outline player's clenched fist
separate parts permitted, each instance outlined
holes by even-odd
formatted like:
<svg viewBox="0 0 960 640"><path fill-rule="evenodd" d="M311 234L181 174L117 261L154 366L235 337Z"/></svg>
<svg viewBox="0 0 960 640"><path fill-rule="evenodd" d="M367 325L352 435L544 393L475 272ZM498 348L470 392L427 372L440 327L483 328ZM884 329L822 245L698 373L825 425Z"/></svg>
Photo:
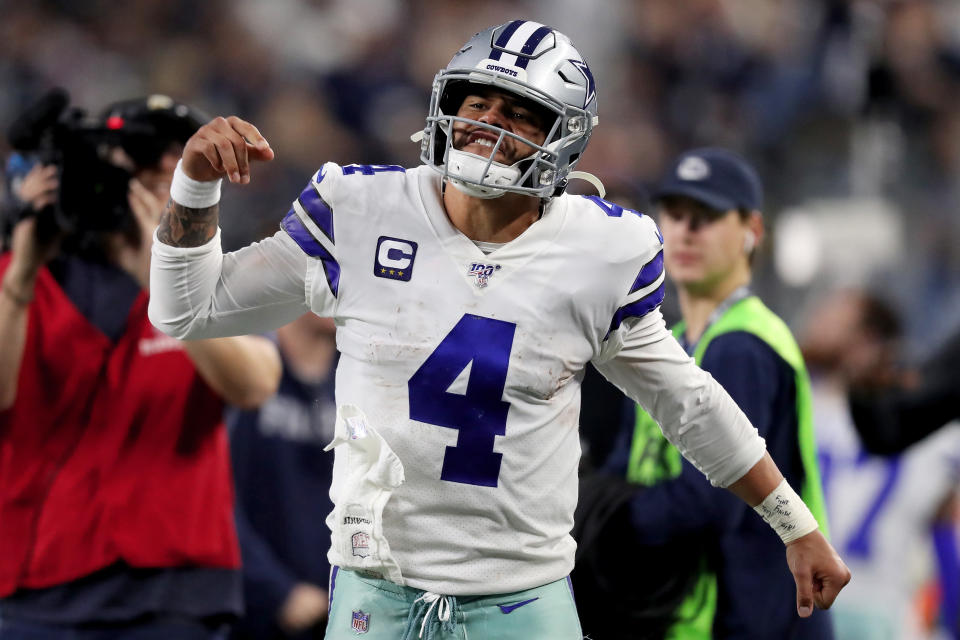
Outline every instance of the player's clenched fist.
<svg viewBox="0 0 960 640"><path fill-rule="evenodd" d="M797 585L797 603L798 613L802 618L811 615L814 606L823 609L830 608L840 591L851 579L850 571L823 535L818 530L811 533L788 544L786 548L788 565Z"/></svg>
<svg viewBox="0 0 960 640"><path fill-rule="evenodd" d="M198 181L211 181L225 177L232 183L245 184L250 181L250 160L268 161L273 159L274 153L269 144L255 126L235 116L215 118L198 130L187 142L182 157L182 169L188 177Z"/></svg>

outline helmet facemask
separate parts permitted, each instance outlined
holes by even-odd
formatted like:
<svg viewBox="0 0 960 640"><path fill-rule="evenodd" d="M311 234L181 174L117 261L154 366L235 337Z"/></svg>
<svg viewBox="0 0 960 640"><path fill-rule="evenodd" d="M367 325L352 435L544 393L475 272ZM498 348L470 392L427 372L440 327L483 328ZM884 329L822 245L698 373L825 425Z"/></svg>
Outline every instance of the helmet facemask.
<svg viewBox="0 0 960 640"><path fill-rule="evenodd" d="M475 36L434 79L430 107L421 142L421 160L466 194L481 198L496 198L508 192L544 198L559 195L565 187L568 175L579 159L595 124L596 103L592 91L592 77L576 51L561 34L554 32L552 37L543 39L545 49L517 68L489 59L491 45L496 45L495 38L506 24ZM540 144L494 125L458 116L459 108L472 87L502 91L510 94L542 115L544 142ZM462 122L497 136L493 149L487 157L454 148L454 124ZM508 166L493 159L508 137L532 149L530 154Z"/></svg>

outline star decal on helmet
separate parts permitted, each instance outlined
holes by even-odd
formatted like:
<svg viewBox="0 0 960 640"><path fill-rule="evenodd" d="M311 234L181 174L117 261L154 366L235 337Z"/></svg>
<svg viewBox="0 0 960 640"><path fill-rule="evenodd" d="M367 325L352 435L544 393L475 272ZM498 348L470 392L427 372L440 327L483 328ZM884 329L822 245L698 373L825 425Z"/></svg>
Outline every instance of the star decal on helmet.
<svg viewBox="0 0 960 640"><path fill-rule="evenodd" d="M584 103L584 107L590 104L596 97L595 83L593 75L588 66L584 61L572 59L570 61L585 77L587 81L586 97Z"/></svg>

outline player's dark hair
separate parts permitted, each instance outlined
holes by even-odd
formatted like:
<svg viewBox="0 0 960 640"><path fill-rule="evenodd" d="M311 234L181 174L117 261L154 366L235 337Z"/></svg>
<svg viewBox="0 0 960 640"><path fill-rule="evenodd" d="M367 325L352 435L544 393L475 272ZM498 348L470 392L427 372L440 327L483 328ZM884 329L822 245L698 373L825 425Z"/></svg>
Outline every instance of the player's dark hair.
<svg viewBox="0 0 960 640"><path fill-rule="evenodd" d="M898 339L902 334L902 322L899 314L893 306L886 300L872 293L865 293L861 299L861 322L863 329L879 339L887 341Z"/></svg>

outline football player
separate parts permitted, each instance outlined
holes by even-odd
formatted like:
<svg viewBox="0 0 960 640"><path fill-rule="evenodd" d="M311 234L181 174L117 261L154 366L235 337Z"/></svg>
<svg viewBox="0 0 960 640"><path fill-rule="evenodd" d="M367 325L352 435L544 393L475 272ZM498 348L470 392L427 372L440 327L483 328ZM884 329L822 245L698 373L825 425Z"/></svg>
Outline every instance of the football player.
<svg viewBox="0 0 960 640"><path fill-rule="evenodd" d="M571 196L564 190L598 120L594 78L587 64L565 35L535 22L518 20L476 33L435 78L425 129L420 135L422 166L410 169L387 165L324 165L311 179L273 237L225 256L220 250L219 205L220 178L249 183L252 160L270 160L274 153L256 127L238 118L217 118L199 131L186 146L153 252L151 318L158 327L180 338L258 332L285 323L307 311L336 319L338 343L336 453L332 488L331 607L327 638L368 637L581 638L569 578L576 546L569 533L577 500L579 385L588 361L654 415L670 440L717 485L727 487L761 512L787 543L787 556L797 580L799 614L830 605L850 574L818 529L813 516L784 481L755 430L721 387L691 361L665 328L659 309L663 294L662 237L651 218L596 197Z"/></svg>

